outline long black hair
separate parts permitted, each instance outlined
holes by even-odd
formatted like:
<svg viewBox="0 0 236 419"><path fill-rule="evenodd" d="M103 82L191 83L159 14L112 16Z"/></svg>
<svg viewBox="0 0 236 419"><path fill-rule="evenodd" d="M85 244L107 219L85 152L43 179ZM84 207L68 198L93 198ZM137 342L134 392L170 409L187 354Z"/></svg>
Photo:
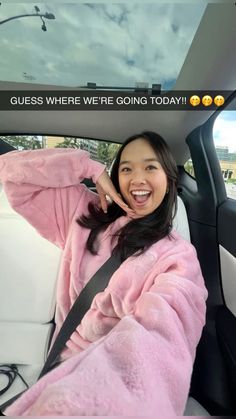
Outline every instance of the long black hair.
<svg viewBox="0 0 236 419"><path fill-rule="evenodd" d="M140 255L153 244L166 236L171 237L172 222L177 210L177 166L168 146L161 136L154 132L146 131L139 134L133 135L127 139L119 149L112 167L110 176L117 192L121 194L118 174L121 155L126 145L139 138L145 139L152 147L167 177L167 192L161 204L151 213L143 217L137 219L133 219L129 222L116 233L118 237L118 241L114 251L119 251L122 261L132 254ZM119 217L126 214L114 201L108 207L107 213L90 202L88 207L89 215L87 216L83 215L76 221L82 226L91 230L86 245L87 249L93 254L96 255L99 249L99 244L96 239L99 233L107 228L109 224L113 222Z"/></svg>

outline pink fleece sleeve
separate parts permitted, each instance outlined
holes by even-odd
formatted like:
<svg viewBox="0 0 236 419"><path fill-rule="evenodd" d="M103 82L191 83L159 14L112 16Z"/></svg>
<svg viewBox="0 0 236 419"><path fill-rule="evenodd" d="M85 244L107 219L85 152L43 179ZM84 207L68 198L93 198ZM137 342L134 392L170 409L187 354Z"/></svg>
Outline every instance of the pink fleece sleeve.
<svg viewBox="0 0 236 419"><path fill-rule="evenodd" d="M205 322L207 292L194 246L184 241L176 252L174 245L172 250L167 257L160 258L153 276L154 282L150 289L144 291L138 300L133 314L135 319L154 339L150 359L152 366L152 377L161 396L161 402L164 406L172 405L173 411L179 415L183 414L189 391L192 371L197 346L200 339Z"/></svg>
<svg viewBox="0 0 236 419"><path fill-rule="evenodd" d="M9 201L13 208L29 221L38 231L41 235L60 247L64 247L65 242L70 224L79 202L84 199L84 210L85 212L88 201L88 191L80 182L85 178L92 178L94 183L106 167L100 163L90 160L88 152L76 149L65 149L55 148L29 151L11 152L0 156L0 178ZM94 194L91 193L91 201Z"/></svg>

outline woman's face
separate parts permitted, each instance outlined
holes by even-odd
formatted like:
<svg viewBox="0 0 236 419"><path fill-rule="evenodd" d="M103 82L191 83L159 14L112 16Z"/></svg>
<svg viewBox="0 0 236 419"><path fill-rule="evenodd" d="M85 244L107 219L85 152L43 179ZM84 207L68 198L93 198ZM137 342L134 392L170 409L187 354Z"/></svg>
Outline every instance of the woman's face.
<svg viewBox="0 0 236 419"><path fill-rule="evenodd" d="M140 218L153 212L158 207L159 207L165 196L167 189L167 177L158 159L156 154L150 144L144 138L138 138L127 145L124 149L121 155L118 174L119 178L119 184L121 193L124 199L127 203L135 212Z"/></svg>

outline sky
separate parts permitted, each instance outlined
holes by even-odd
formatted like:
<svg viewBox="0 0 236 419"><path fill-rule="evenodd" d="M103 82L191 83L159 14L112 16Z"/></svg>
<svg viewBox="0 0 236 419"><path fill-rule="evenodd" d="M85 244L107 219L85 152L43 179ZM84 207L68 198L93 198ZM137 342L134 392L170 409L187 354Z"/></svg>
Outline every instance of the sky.
<svg viewBox="0 0 236 419"><path fill-rule="evenodd" d="M206 6L201 3L166 4L158 3L135 3L126 1L126 3L75 3L65 4L58 2L38 3L41 12L46 12L55 14L55 20L45 20L47 32L41 30L42 21L37 17L15 19L0 26L0 80L13 80L72 86L78 86L85 85L89 82L95 82L99 85L124 86L134 86L136 82L161 83L164 90L171 88L177 78ZM37 2L31 3L13 2L1 1L0 12L0 20L23 13L32 13Z"/></svg>

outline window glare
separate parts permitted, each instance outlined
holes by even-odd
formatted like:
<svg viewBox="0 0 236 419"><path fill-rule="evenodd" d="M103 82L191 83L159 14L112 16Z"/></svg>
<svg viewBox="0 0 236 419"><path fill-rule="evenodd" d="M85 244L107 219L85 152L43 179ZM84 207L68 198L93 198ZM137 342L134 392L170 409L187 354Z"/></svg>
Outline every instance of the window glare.
<svg viewBox="0 0 236 419"><path fill-rule="evenodd" d="M219 115L215 121L213 129L213 137L217 155L219 159L222 174L225 184L227 195L229 198L236 199L236 111L222 111Z"/></svg>

